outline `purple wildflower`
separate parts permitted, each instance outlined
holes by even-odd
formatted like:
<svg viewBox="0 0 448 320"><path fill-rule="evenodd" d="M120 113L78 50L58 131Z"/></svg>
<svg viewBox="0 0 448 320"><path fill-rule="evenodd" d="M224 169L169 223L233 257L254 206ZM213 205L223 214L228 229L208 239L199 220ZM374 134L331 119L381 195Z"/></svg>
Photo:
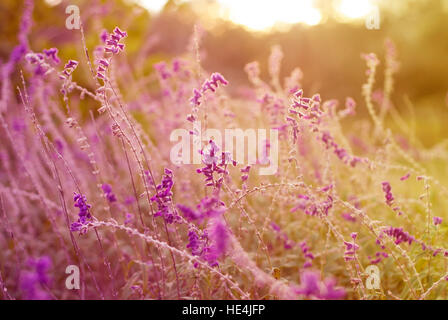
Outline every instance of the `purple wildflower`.
<svg viewBox="0 0 448 320"><path fill-rule="evenodd" d="M332 278L328 278L323 281L321 279L320 273L316 271L304 271L301 275L301 286L294 288L296 293L304 296L309 299L317 299L330 300L341 299L345 297L346 293L344 288L335 288L336 281Z"/></svg>
<svg viewBox="0 0 448 320"><path fill-rule="evenodd" d="M208 237L211 242L211 246L207 248L206 253L204 258L208 262L210 266L214 266L218 265L217 260L225 254L229 247L229 232L224 222L221 218L214 218L209 224L207 231Z"/></svg>
<svg viewBox="0 0 448 320"><path fill-rule="evenodd" d="M109 36L109 35L106 29L103 29L100 35L100 40L105 44Z"/></svg>
<svg viewBox="0 0 448 320"><path fill-rule="evenodd" d="M177 204L177 207L185 218L189 221L195 221L201 219L202 217L201 213L187 206L181 204Z"/></svg>
<svg viewBox="0 0 448 320"><path fill-rule="evenodd" d="M356 222L356 217L352 216L350 212L347 212L340 215L347 221L354 222Z"/></svg>
<svg viewBox="0 0 448 320"><path fill-rule="evenodd" d="M34 75L41 76L51 72L52 70L51 66L47 63L46 59L44 54L40 53L38 53L30 52L25 55L25 59L29 64L34 65Z"/></svg>
<svg viewBox="0 0 448 320"><path fill-rule="evenodd" d="M38 259L30 259L28 262L28 266L33 270L22 272L20 278L20 286L23 291L25 295L24 298L30 300L47 300L52 298L45 290L50 284L50 279L47 274L52 265L51 259L48 256L44 256Z"/></svg>
<svg viewBox="0 0 448 320"><path fill-rule="evenodd" d="M165 167L164 173L161 184L156 186L156 194L151 199L151 201L156 202L158 206L158 211L153 215L156 217L163 217L167 223L171 224L178 221L179 217L178 217L176 212L171 209L172 203L172 189L174 185L173 178L173 174L171 170Z"/></svg>
<svg viewBox="0 0 448 320"><path fill-rule="evenodd" d="M134 215L130 213L126 213L125 218L125 222L124 220L125 225L128 225L132 223L134 219Z"/></svg>
<svg viewBox="0 0 448 320"><path fill-rule="evenodd" d="M312 262L314 259L315 258L313 254L309 251L309 247L307 245L306 241L304 241L300 243L300 247L305 257L305 261L306 260L303 267L306 268L310 267L312 266Z"/></svg>
<svg viewBox="0 0 448 320"><path fill-rule="evenodd" d="M321 202L313 201L307 196L301 197L303 195L299 195L299 201L297 205L290 210L290 212L294 212L298 210L304 211L308 215L313 216L328 215L329 211L333 205L333 198L329 195L327 195L327 199Z"/></svg>
<svg viewBox="0 0 448 320"><path fill-rule="evenodd" d="M403 242L407 242L411 246L412 242L416 241L416 239L408 233L404 231L403 232L403 228L398 228L390 227L386 229L383 232L389 236L395 238L395 244L399 244Z"/></svg>
<svg viewBox="0 0 448 320"><path fill-rule="evenodd" d="M158 73L161 79L165 80L171 77L171 73L168 70L166 63L162 61L162 62L154 64L154 68Z"/></svg>
<svg viewBox="0 0 448 320"><path fill-rule="evenodd" d="M223 214L226 210L226 208L224 202L220 201L216 196L211 196L213 197L204 197L201 201L199 205L197 206L203 216L208 218L212 218L217 217Z"/></svg>
<svg viewBox="0 0 448 320"><path fill-rule="evenodd" d="M47 57L51 58L52 61L56 64L60 63L60 59L58 57L58 49L56 48L52 48L48 49L44 49L43 52Z"/></svg>
<svg viewBox="0 0 448 320"><path fill-rule="evenodd" d="M205 180L206 186L212 186L216 188L216 189L220 189L223 182L225 176L229 174L227 170L227 164L231 161L234 166L236 166L236 161L230 159L230 154L226 152L222 152L219 155L219 147L215 144L213 140L210 140L206 150L202 150L201 153L203 156L202 162L205 164L205 167L195 170L199 173L203 173L206 178ZM214 173L222 175L215 181Z"/></svg>
<svg viewBox="0 0 448 320"><path fill-rule="evenodd" d="M190 229L188 233L189 242L186 247L191 249L192 255L196 256L200 256L200 255L202 251L200 239L195 230L191 229Z"/></svg>
<svg viewBox="0 0 448 320"><path fill-rule="evenodd" d="M202 87L201 91L204 93L208 90L215 92L219 85L220 84L224 85L224 86L228 84L228 81L219 73L213 73L210 78L211 79L206 80L202 86Z"/></svg>
<svg viewBox="0 0 448 320"><path fill-rule="evenodd" d="M124 50L124 44L120 43L119 42L119 41L127 36L126 32L122 31L117 27L115 27L115 28L106 41L106 45L105 49L104 49L106 53L118 54L120 52Z"/></svg>
<svg viewBox="0 0 448 320"><path fill-rule="evenodd" d="M345 106L346 108L343 110L339 112L339 116L344 117L348 115L355 115L355 111L356 103L353 98L347 96Z"/></svg>
<svg viewBox="0 0 448 320"><path fill-rule="evenodd" d="M111 202L111 203L116 201L116 197L115 196L112 192L112 189L110 185L108 184L103 184L102 187L102 189L108 201Z"/></svg>
<svg viewBox="0 0 448 320"><path fill-rule="evenodd" d="M19 133L24 131L26 128L26 124L23 118L14 118L12 122L12 128L14 131Z"/></svg>
<svg viewBox="0 0 448 320"><path fill-rule="evenodd" d="M241 180L244 182L248 180L249 176L249 172L251 168L251 167L252 166L248 165L244 168L240 169L240 172L244 174L241 176Z"/></svg>
<svg viewBox="0 0 448 320"><path fill-rule="evenodd" d="M433 219L434 226L435 224L436 226L442 223L443 219L440 217L434 216Z"/></svg>
<svg viewBox="0 0 448 320"><path fill-rule="evenodd" d="M210 250L207 229L199 236L196 230L190 228L188 235L189 243L185 246L191 249L192 255L201 258L201 260L207 261L213 267L218 265L214 256L209 254ZM199 263L195 262L193 267L197 268Z"/></svg>
<svg viewBox="0 0 448 320"><path fill-rule="evenodd" d="M287 234L281 230L281 229L276 223L272 222L271 221L271 226L273 230L277 233L277 238L281 239L283 242L284 248L287 249L292 249L296 244L294 241L290 240Z"/></svg>
<svg viewBox="0 0 448 320"><path fill-rule="evenodd" d="M21 59L25 54L27 50L26 46L22 44L18 44L12 51L10 57L10 62L14 64L15 64L21 60Z"/></svg>
<svg viewBox="0 0 448 320"><path fill-rule="evenodd" d="M336 280L332 278L330 279L325 280L324 284L323 289L320 295L320 298L324 300L337 300L342 299L346 296L346 292L344 288L335 288Z"/></svg>
<svg viewBox="0 0 448 320"><path fill-rule="evenodd" d="M199 106L201 102L200 99L202 96L202 95L199 90L195 89L193 89L193 96L190 100L191 104L195 106Z"/></svg>
<svg viewBox="0 0 448 320"><path fill-rule="evenodd" d="M392 206L393 204L394 198L391 191L391 187L389 182L385 181L386 182L382 182L382 187L383 191L385 194L386 202L388 206Z"/></svg>
<svg viewBox="0 0 448 320"><path fill-rule="evenodd" d="M282 230L280 228L276 223L272 222L271 223L271 227L272 227L274 231L279 232Z"/></svg>
<svg viewBox="0 0 448 320"><path fill-rule="evenodd" d="M407 174L401 177L400 180L402 181L406 180L410 177L410 173L407 173Z"/></svg>
<svg viewBox="0 0 448 320"><path fill-rule="evenodd" d="M356 252L359 248L359 247L355 242L356 237L355 235L354 239L352 235L353 241L354 242L350 242L344 241L344 245L346 246L346 249L344 253L344 260L347 261L355 260Z"/></svg>
<svg viewBox="0 0 448 320"><path fill-rule="evenodd" d="M318 272L308 271L306 271L302 273L300 278L301 282L301 287L297 288L296 293L303 295L307 297L311 297L313 296L318 297L320 293L320 276Z"/></svg>
<svg viewBox="0 0 448 320"><path fill-rule="evenodd" d="M209 197L205 196L196 207L196 210L182 204L178 204L177 207L181 212L186 219L190 221L196 222L200 224L204 219L209 218L213 218L221 216L226 210L225 204L221 201L215 196Z"/></svg>
<svg viewBox="0 0 448 320"><path fill-rule="evenodd" d="M75 203L74 206L75 207L79 208L78 219L77 221L72 223L70 227L71 232L77 231L81 231L83 226L87 224L92 218L91 214L90 214L89 210L91 207L91 205L87 204L87 200L85 196L77 193L75 193L74 198L73 197Z"/></svg>
<svg viewBox="0 0 448 320"><path fill-rule="evenodd" d="M60 75L60 78L63 79L68 79L71 75L78 65L78 61L74 60L69 60L67 64L64 67L64 69Z"/></svg>

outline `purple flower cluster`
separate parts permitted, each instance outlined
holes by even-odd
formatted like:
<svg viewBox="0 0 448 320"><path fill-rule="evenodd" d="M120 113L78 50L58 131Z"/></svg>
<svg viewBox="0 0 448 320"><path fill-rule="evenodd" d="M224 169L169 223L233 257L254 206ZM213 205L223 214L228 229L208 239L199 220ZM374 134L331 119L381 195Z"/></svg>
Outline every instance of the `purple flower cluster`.
<svg viewBox="0 0 448 320"><path fill-rule="evenodd" d="M27 53L25 56L26 61L30 64L34 66L34 75L39 76L45 75L50 72L51 68L50 64L46 61L45 55L41 53L36 53L30 52L32 53Z"/></svg>
<svg viewBox="0 0 448 320"><path fill-rule="evenodd" d="M316 200L312 199L305 195L299 195L299 201L297 205L290 210L290 212L294 212L298 210L305 212L305 214L312 216L318 216L323 215L327 216L329 212L333 205L333 198L328 194L326 200L320 202Z"/></svg>
<svg viewBox="0 0 448 320"><path fill-rule="evenodd" d="M106 45L104 46L104 53L111 53L113 56L124 50L124 44L120 43L121 40L127 36L126 32L122 31L116 26L112 34L107 34L107 32L103 31L100 37L101 39ZM111 55L107 58L98 54L97 61L97 72L96 77L99 79L106 80L107 78L106 73L111 61ZM103 92L104 88L101 88L99 90ZM99 47L101 50L103 47Z"/></svg>
<svg viewBox="0 0 448 320"><path fill-rule="evenodd" d="M281 239L283 241L283 245L285 249L290 249L297 244L294 241L290 240L287 234L281 230L280 226L273 222L271 222L271 226L273 230L277 233L277 238Z"/></svg>
<svg viewBox="0 0 448 320"><path fill-rule="evenodd" d="M188 235L189 241L187 248L190 248L193 255L201 257L203 260L208 262L210 266L214 266L218 265L217 260L227 251L229 242L229 231L222 217L222 216L226 210L224 203L216 196L204 197L195 209L180 204L176 205L186 219L199 225L205 220L208 220L207 228L198 236L199 229L190 228Z"/></svg>
<svg viewBox="0 0 448 320"><path fill-rule="evenodd" d="M312 131L318 131L317 127L321 122L323 112L320 108L321 99L319 94L314 95L312 98L303 97L303 91L301 89L294 93L294 97L293 102L290 109L288 110L291 115L296 115L300 118L305 120L309 122Z"/></svg>
<svg viewBox="0 0 448 320"><path fill-rule="evenodd" d="M107 59L102 59L104 58L100 59L99 58L97 65L98 63L97 72L97 78L104 79L102 80L106 79L106 73L108 66L109 68L109 63Z"/></svg>
<svg viewBox="0 0 448 320"><path fill-rule="evenodd" d="M293 288L296 293L303 296L308 299L335 300L344 298L346 296L346 292L344 288L339 288L335 287L336 281L331 278L326 279L323 282L321 279L320 273L316 271L305 271L300 275L301 282L300 286Z"/></svg>
<svg viewBox="0 0 448 320"><path fill-rule="evenodd" d="M385 181L386 182L382 182L382 189L385 195L386 203L386 204L394 210L398 215L402 215L403 213L400 208L399 206L393 206L394 202L394 198L392 193L391 191L391 187L389 182ZM408 179L405 177L407 176L403 177L400 179L403 180L403 178L404 178Z"/></svg>
<svg viewBox="0 0 448 320"><path fill-rule="evenodd" d="M201 90L196 89L193 89L193 96L190 100L190 101L194 107L195 107L199 106L201 102L200 99L202 98L202 94L208 91L209 90L216 93L216 89L220 86L218 85L220 84L224 86L228 85L228 81L219 73L213 73L210 78L210 79L205 80L201 88Z"/></svg>
<svg viewBox="0 0 448 320"><path fill-rule="evenodd" d="M341 117L345 117L348 115L355 115L356 112L355 111L356 103L353 98L349 97L346 98L345 108L339 112L339 116Z"/></svg>
<svg viewBox="0 0 448 320"><path fill-rule="evenodd" d="M204 93L208 90L215 92L219 85L220 84L224 85L224 86L228 85L228 81L219 73L213 73L209 79L205 81L202 87L202 92Z"/></svg>
<svg viewBox="0 0 448 320"><path fill-rule="evenodd" d="M190 229L188 233L188 237L189 241L186 247L191 249L192 255L199 257L206 262L212 267L218 266L217 260L225 254L229 248L230 242L230 232L221 217L211 219L206 230L199 236L196 230ZM198 267L197 262L193 266Z"/></svg>
<svg viewBox="0 0 448 320"><path fill-rule="evenodd" d="M346 261L350 261L355 260L356 251L360 248L359 247L355 242L355 241L357 237L357 233L352 233L351 236L353 240L353 242L350 242L344 241L344 245L346 246L346 249L344 253L344 260Z"/></svg>
<svg viewBox="0 0 448 320"><path fill-rule="evenodd" d="M161 79L165 80L171 77L171 74L168 69L167 66L166 62L162 61L162 62L154 64L153 66L156 71Z"/></svg>
<svg viewBox="0 0 448 320"><path fill-rule="evenodd" d="M196 256L209 263L209 265L213 267L218 265L215 258L209 255L210 249L210 242L208 236L207 230L204 230L200 236L198 234L196 230L190 229L188 233L188 237L189 241L186 247L190 249L193 256ZM196 261L193 266L196 268L200 265Z"/></svg>
<svg viewBox="0 0 448 320"><path fill-rule="evenodd" d="M211 218L213 218L221 216L226 210L226 208L224 202L220 200L217 196L213 196L209 197L205 197L203 198L198 206L198 208L204 217Z"/></svg>
<svg viewBox="0 0 448 320"><path fill-rule="evenodd" d="M56 48L51 48L49 49L45 49L44 48L43 53L49 58L56 64L60 63L60 60L58 56L58 49Z"/></svg>
<svg viewBox="0 0 448 320"><path fill-rule="evenodd" d="M389 254L383 251L379 251L375 253L375 258L373 258L370 256L368 257L370 261L371 264L377 264L383 260L384 259L389 257Z"/></svg>
<svg viewBox="0 0 448 320"><path fill-rule="evenodd" d="M78 65L78 61L74 60L69 60L67 64L64 67L64 69L60 75L60 78L63 79L68 79Z"/></svg>
<svg viewBox="0 0 448 320"><path fill-rule="evenodd" d="M249 176L249 172L251 168L251 167L252 166L248 165L244 168L240 169L240 172L244 174L241 176L241 180L244 182L248 180Z"/></svg>
<svg viewBox="0 0 448 320"><path fill-rule="evenodd" d="M224 203L214 196L210 197L205 196L196 207L196 210L182 204L178 204L177 207L181 212L184 217L189 221L198 223L198 224L202 223L204 219L217 217L223 214L226 210Z"/></svg>
<svg viewBox="0 0 448 320"><path fill-rule="evenodd" d="M401 177L400 180L403 181L407 180L410 176L410 173L407 173L407 174Z"/></svg>
<svg viewBox="0 0 448 320"><path fill-rule="evenodd" d="M112 192L112 189L110 185L108 184L103 184L102 187L102 189L105 195L107 200L111 203L116 201L116 197L115 196Z"/></svg>
<svg viewBox="0 0 448 320"><path fill-rule="evenodd" d="M332 149L334 153L339 159L345 163L349 164L353 167L355 167L357 163L361 161L361 159L357 157L353 156L352 156L343 148L339 147L339 146L334 140L330 133L328 131L324 131L322 134L322 140L325 144L327 149Z"/></svg>
<svg viewBox="0 0 448 320"><path fill-rule="evenodd" d="M120 52L124 50L124 44L120 43L119 42L119 41L127 36L127 34L125 31L121 31L118 27L115 27L115 28L106 41L106 45L105 49L104 49L106 53L118 54Z"/></svg>
<svg viewBox="0 0 448 320"><path fill-rule="evenodd" d="M308 268L312 266L312 263L315 257L314 256L310 251L310 250L305 240L299 244L302 252L304 255L306 260L303 266L304 268Z"/></svg>
<svg viewBox="0 0 448 320"><path fill-rule="evenodd" d="M125 222L124 220L125 225L128 225L133 223L134 219L134 215L130 213L126 213L125 218Z"/></svg>
<svg viewBox="0 0 448 320"><path fill-rule="evenodd" d="M70 227L71 232L78 231L82 231L82 227L88 223L92 218L92 217L89 210L91 207L91 205L87 204L87 200L85 196L81 194L75 193L74 198L73 198L75 203L74 206L75 207L79 209L78 217L77 221L72 223Z"/></svg>
<svg viewBox="0 0 448 320"><path fill-rule="evenodd" d="M50 279L47 273L50 268L51 268L52 264L50 257L46 256L42 256L41 258L35 259L29 259L28 266L33 270L22 272L20 278L20 286L24 293L24 298L30 300L47 300L52 298L45 289L50 286Z"/></svg>
<svg viewBox="0 0 448 320"><path fill-rule="evenodd" d="M190 229L188 233L188 236L189 242L186 246L186 247L191 249L192 255L196 256L200 256L202 253L204 245L204 241L202 240L207 240L207 238L206 234L202 234L200 238L194 229Z"/></svg>
<svg viewBox="0 0 448 320"><path fill-rule="evenodd" d="M352 222L356 222L357 220L355 216L354 216L349 212L344 212L346 213L342 213L341 215L344 220Z"/></svg>
<svg viewBox="0 0 448 320"><path fill-rule="evenodd" d="M229 231L225 223L221 217L217 217L212 219L209 224L207 230L208 237L211 242L210 246L206 248L204 258L209 264L211 266L217 266L218 264L217 260L223 256L227 251L229 247L230 238Z"/></svg>
<svg viewBox="0 0 448 320"><path fill-rule="evenodd" d="M417 240L407 232L403 231L403 228L400 228L390 227L386 229L383 232L389 236L395 239L395 244L406 243L406 242L410 245L415 241Z"/></svg>
<svg viewBox="0 0 448 320"><path fill-rule="evenodd" d="M355 156L350 155L346 150L338 145L328 131L321 131L320 126L325 114L331 115L334 113L331 106L335 106L337 104L333 101L327 101L323 106L324 109L321 108L321 99L319 94L315 94L312 98L303 97L303 90L298 90L292 95L294 96L292 104L288 111L290 115L286 119L293 129L293 139L295 143L298 137L298 121L292 117L295 116L307 122L311 131L315 132L322 132L320 138L324 143L327 149L333 150L337 157L345 163L355 167L357 163L361 161L361 159ZM350 98L347 101L347 108L350 110L346 112L352 113L355 105L354 100Z"/></svg>
<svg viewBox="0 0 448 320"><path fill-rule="evenodd" d="M161 184L156 186L156 193L151 199L151 201L156 202L158 207L158 211L153 215L156 217L163 217L167 223L171 224L175 222L178 222L179 218L176 212L171 209L172 205L172 189L174 185L173 178L173 174L171 170L165 167L164 173Z"/></svg>
<svg viewBox="0 0 448 320"><path fill-rule="evenodd" d="M227 170L227 164L231 161L234 166L236 166L236 161L230 159L230 154L226 152L222 152L219 155L219 148L212 139L209 142L208 149L204 150L200 150L203 157L202 162L206 165L203 168L197 169L197 173L201 173L205 176L205 180L206 186L212 186L219 190L223 182L225 176L229 174ZM214 173L221 175L216 181L214 177Z"/></svg>
<svg viewBox="0 0 448 320"><path fill-rule="evenodd" d="M434 216L433 218L433 222L435 226L436 226L442 223L443 221L444 220L440 217Z"/></svg>
<svg viewBox="0 0 448 320"><path fill-rule="evenodd" d="M25 131L26 127L27 127L25 122L23 118L17 118L19 117L15 118L14 118L12 122L12 127L14 131L19 133Z"/></svg>
<svg viewBox="0 0 448 320"><path fill-rule="evenodd" d="M50 64L59 64L60 60L57 55L59 50L56 48L51 48L49 49L44 49L42 53L37 53L31 52L26 54L25 58L30 64L35 66L34 73L36 75L45 75L53 70Z"/></svg>
<svg viewBox="0 0 448 320"><path fill-rule="evenodd" d="M195 88L194 90L193 88L193 96L190 100L193 106L199 106L201 102L200 99L202 96L202 95L199 90Z"/></svg>
<svg viewBox="0 0 448 320"><path fill-rule="evenodd" d="M187 206L181 204L177 204L177 207L184 217L189 221L194 221L201 220L203 217L201 213L197 210L195 210Z"/></svg>
<svg viewBox="0 0 448 320"><path fill-rule="evenodd" d="M391 191L391 187L389 182L385 181L383 182L382 183L382 188L385 195L386 202L388 206L392 206L394 201L394 199L393 195Z"/></svg>

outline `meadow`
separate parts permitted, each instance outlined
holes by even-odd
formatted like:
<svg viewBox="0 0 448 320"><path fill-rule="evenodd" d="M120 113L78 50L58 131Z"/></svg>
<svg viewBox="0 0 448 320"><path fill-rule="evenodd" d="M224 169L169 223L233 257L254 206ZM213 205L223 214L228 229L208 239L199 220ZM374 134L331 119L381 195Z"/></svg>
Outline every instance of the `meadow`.
<svg viewBox="0 0 448 320"><path fill-rule="evenodd" d="M446 122L448 99L431 100L431 108L417 107L410 97L396 98L395 89L402 65L394 39L386 37L371 52L358 52L358 61L348 72L358 74L362 82L349 85L352 94L336 99L324 89L314 91L300 66L285 67L284 60L296 54L276 45L269 46L266 59L244 61L245 85L224 67L211 69L212 61L221 59L207 53L203 44L206 31L195 23L187 39L175 55L162 56L148 52L157 41L156 35L137 43L140 34L119 19L103 20L91 12L102 7L81 6L81 29L67 30L63 27L67 16L62 14L58 34L49 29L37 37L31 36L45 11L37 1L25 0L18 14L15 45L7 50L1 63L0 144L0 299L370 299L390 300L447 299L448 263L447 223L448 189ZM225 146L202 133L208 128L224 133L226 129L254 129L276 130L275 142L271 134L257 144L258 158L254 162L225 152ZM174 161L171 133L181 128L192 145L188 152L202 161L201 165ZM271 163L274 142L278 165L274 174L258 174ZM69 44L56 45L63 34L70 34ZM128 7L122 13L126 22L134 18ZM79 287L72 275L79 271ZM194 123L200 123L204 131L195 130ZM321 79L331 86L332 79Z"/></svg>

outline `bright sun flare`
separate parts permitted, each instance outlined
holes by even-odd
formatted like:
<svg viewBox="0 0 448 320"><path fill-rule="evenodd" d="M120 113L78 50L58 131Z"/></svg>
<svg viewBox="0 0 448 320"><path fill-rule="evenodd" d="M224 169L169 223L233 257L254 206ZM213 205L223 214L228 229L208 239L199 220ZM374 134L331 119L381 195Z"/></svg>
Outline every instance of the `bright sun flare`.
<svg viewBox="0 0 448 320"><path fill-rule="evenodd" d="M321 23L322 17L320 10L314 6L314 0L216 0L221 6L219 13L220 17L229 20L253 30L266 30L278 24L286 24L303 23L309 25L315 25ZM365 16L373 9L372 0L339 0L334 2L337 11L346 18L351 19L357 19ZM154 13L160 11L166 2L166 0L135 0Z"/></svg>
<svg viewBox="0 0 448 320"><path fill-rule="evenodd" d="M264 30L269 28L278 23L290 24L297 23L304 23L310 25L314 25L319 23L321 19L321 14L319 10L313 7L313 0L302 0L298 1L284 0L243 0L219 0L223 7L223 16L234 22L255 30Z"/></svg>
<svg viewBox="0 0 448 320"><path fill-rule="evenodd" d="M338 7L338 11L345 16L345 17L354 19L363 17L367 15L373 8L373 6L370 0L341 0L341 1Z"/></svg>
<svg viewBox="0 0 448 320"><path fill-rule="evenodd" d="M141 4L141 5L147 9L152 12L157 12L161 10L165 4L166 4L167 0L136 0L136 2Z"/></svg>

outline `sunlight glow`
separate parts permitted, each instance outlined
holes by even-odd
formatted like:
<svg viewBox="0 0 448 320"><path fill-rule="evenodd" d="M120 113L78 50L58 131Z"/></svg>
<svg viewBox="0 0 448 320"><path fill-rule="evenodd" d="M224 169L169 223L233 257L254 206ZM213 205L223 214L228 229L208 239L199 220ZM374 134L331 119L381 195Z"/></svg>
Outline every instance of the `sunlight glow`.
<svg viewBox="0 0 448 320"><path fill-rule="evenodd" d="M294 1L288 0L243 0L218 0L223 7L221 16L230 20L235 23L243 25L254 30L263 30L268 29L278 24L283 24L304 23L310 25L317 25L321 20L321 14L319 10L313 7L313 0L298 0Z"/></svg>
<svg viewBox="0 0 448 320"><path fill-rule="evenodd" d="M55 6L59 5L62 1L63 0L45 0L45 3L50 6Z"/></svg>
<svg viewBox="0 0 448 320"><path fill-rule="evenodd" d="M341 1L337 9L342 14L346 17L348 18L355 19L364 17L372 11L373 7L373 5L370 0L341 0Z"/></svg>
<svg viewBox="0 0 448 320"><path fill-rule="evenodd" d="M158 12L163 8L167 1L168 0L137 0L136 2L151 12Z"/></svg>
<svg viewBox="0 0 448 320"><path fill-rule="evenodd" d="M221 6L218 10L219 17L247 27L248 29L260 31L269 29L278 25L288 25L298 23L303 23L309 25L314 25L319 24L322 19L321 13L313 4L314 0L215 0ZM167 1L165 0L134 0L153 13L161 10ZM193 4L201 5L199 0L196 4L193 0L189 0Z"/></svg>

